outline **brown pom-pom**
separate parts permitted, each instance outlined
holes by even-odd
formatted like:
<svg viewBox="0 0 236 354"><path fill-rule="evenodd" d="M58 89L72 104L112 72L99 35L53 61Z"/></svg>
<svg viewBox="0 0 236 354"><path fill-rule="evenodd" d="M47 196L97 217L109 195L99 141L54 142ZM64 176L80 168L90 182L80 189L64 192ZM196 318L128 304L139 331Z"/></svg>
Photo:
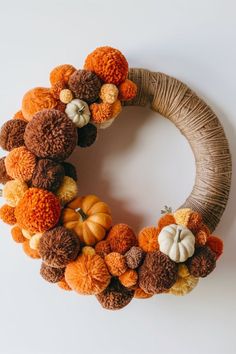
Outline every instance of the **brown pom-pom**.
<svg viewBox="0 0 236 354"><path fill-rule="evenodd" d="M39 160L34 171L33 176L31 181L31 185L34 187L44 189L51 191L56 191L59 187L63 180L65 172L63 166L60 164L48 159L43 159Z"/></svg>
<svg viewBox="0 0 236 354"><path fill-rule="evenodd" d="M120 223L122 224L117 224L112 227L108 235L107 239L110 244L112 252L117 252L123 254L125 254L132 246L136 246L137 244L137 239L133 231L128 225L124 224Z"/></svg>
<svg viewBox="0 0 236 354"><path fill-rule="evenodd" d="M135 83L128 79L126 79L119 87L119 99L122 100L127 101L133 99L137 94L137 86Z"/></svg>
<svg viewBox="0 0 236 354"><path fill-rule="evenodd" d="M138 280L138 274L135 270L131 269L127 269L126 272L119 276L119 279L122 285L128 288L130 288L136 285Z"/></svg>
<svg viewBox="0 0 236 354"><path fill-rule="evenodd" d="M112 118L113 111L112 106L111 104L105 103L101 102L103 103L94 103L90 105L91 119L95 124L99 124L104 122Z"/></svg>
<svg viewBox="0 0 236 354"><path fill-rule="evenodd" d="M38 250L44 262L48 265L52 267L59 268L63 268L69 263L73 261L77 256L79 252L80 248L80 244L79 239L73 232L68 229L59 226L51 230L44 233L40 239L39 244Z"/></svg>
<svg viewBox="0 0 236 354"><path fill-rule="evenodd" d="M11 230L12 239L17 243L22 243L26 241L26 239L23 235L21 230L18 226L14 226Z"/></svg>
<svg viewBox="0 0 236 354"><path fill-rule="evenodd" d="M95 141L97 136L97 130L96 126L90 123L88 123L88 124L81 128L79 128L77 129L78 141L78 146L83 147L88 147L92 145Z"/></svg>
<svg viewBox="0 0 236 354"><path fill-rule="evenodd" d="M78 180L77 173L75 166L70 163L66 162L63 162L62 164L63 168L64 166L65 176L71 177L74 181L77 181Z"/></svg>
<svg viewBox="0 0 236 354"><path fill-rule="evenodd" d="M40 270L40 274L45 281L52 283L56 283L63 279L64 277L65 268L57 268L51 267L44 263L42 263L41 266Z"/></svg>
<svg viewBox="0 0 236 354"><path fill-rule="evenodd" d="M111 253L111 249L109 241L105 240L103 240L99 242L95 245L95 250L97 254L101 256L103 258L110 253Z"/></svg>
<svg viewBox="0 0 236 354"><path fill-rule="evenodd" d="M204 246L206 244L207 240L210 235L210 231L208 227L207 226L203 224L200 228L195 235L195 244L197 247L200 246Z"/></svg>
<svg viewBox="0 0 236 354"><path fill-rule="evenodd" d="M45 158L54 159L60 161L65 159L70 156L74 149L76 145L77 141L77 133L76 128L73 122L63 113L57 110L52 109L50 110L43 110L37 113L33 118L27 125L24 136L26 147L37 156L41 158Z"/></svg>
<svg viewBox="0 0 236 354"><path fill-rule="evenodd" d="M141 299L145 299L149 298L153 296L153 294L148 294L143 291L143 289L142 289L139 287L135 289L134 294L134 298Z"/></svg>
<svg viewBox="0 0 236 354"><path fill-rule="evenodd" d="M101 82L97 75L94 73L90 71L84 70L76 70L70 77L69 82L68 80L68 85L70 89L74 94L76 98L80 99L89 103L96 101L96 100L99 96L99 94L101 86Z"/></svg>
<svg viewBox="0 0 236 354"><path fill-rule="evenodd" d="M13 150L13 149L24 145L24 134L27 123L22 120L16 119L14 120L10 120L4 123L4 124L1 129L0 134L0 146L5 150L9 151Z"/></svg>
<svg viewBox="0 0 236 354"><path fill-rule="evenodd" d="M67 283L64 277L63 279L58 282L57 285L62 289L66 291L72 291L72 290L68 284Z"/></svg>
<svg viewBox="0 0 236 354"><path fill-rule="evenodd" d="M109 271L113 276L119 276L124 273L127 269L127 267L124 256L119 253L115 252L111 252L111 253L105 256L105 261Z"/></svg>
<svg viewBox="0 0 236 354"><path fill-rule="evenodd" d="M135 269L139 267L144 259L145 253L140 247L134 246L125 254L125 258L127 266L131 269Z"/></svg>
<svg viewBox="0 0 236 354"><path fill-rule="evenodd" d="M97 295L96 296L97 299L102 306L104 308L110 310L118 310L123 308L128 305L131 301L133 297L134 293L134 291L126 288L115 278L113 278L108 287L101 293Z"/></svg>
<svg viewBox="0 0 236 354"><path fill-rule="evenodd" d="M13 179L17 179L23 182L28 182L31 180L36 164L36 156L31 152L24 146L13 149L6 157L5 160L5 165L8 176L9 174Z"/></svg>
<svg viewBox="0 0 236 354"><path fill-rule="evenodd" d="M216 264L216 255L209 247L205 246L200 248L199 248L193 256L187 260L186 264L189 270L190 274L196 277L205 277L211 273L215 268Z"/></svg>
<svg viewBox="0 0 236 354"><path fill-rule="evenodd" d="M7 174L5 163L5 158L7 157L3 157L1 158L0 159L0 182L1 184L5 184L9 181L13 179Z"/></svg>
<svg viewBox="0 0 236 354"><path fill-rule="evenodd" d="M38 250L35 250L30 247L30 245L29 240L27 240L22 244L24 253L29 257L33 259L39 259L41 258L38 252Z"/></svg>
<svg viewBox="0 0 236 354"><path fill-rule="evenodd" d="M219 238L215 236L212 235L208 237L207 241L207 245L216 255L216 259L217 259L222 255L223 251L223 241Z"/></svg>
<svg viewBox="0 0 236 354"><path fill-rule="evenodd" d="M138 236L138 242L139 246L143 251L147 252L151 252L159 249L158 238L157 240L158 233L157 228L153 227L144 227L140 232Z"/></svg>
<svg viewBox="0 0 236 354"><path fill-rule="evenodd" d="M7 224L12 225L16 224L15 209L15 208L10 206L6 204L0 208L0 219Z"/></svg>
<svg viewBox="0 0 236 354"><path fill-rule="evenodd" d="M159 251L155 251L153 252L147 253L143 264L139 269L139 286L147 293L151 294L164 292L166 290L170 289L175 282L177 278L178 270L178 265L170 259L170 258Z"/></svg>
<svg viewBox="0 0 236 354"><path fill-rule="evenodd" d="M72 65L68 64L63 64L56 67L51 71L50 76L50 83L53 85L59 82L60 82L66 85L67 84L70 77L76 70Z"/></svg>
<svg viewBox="0 0 236 354"><path fill-rule="evenodd" d="M201 228L202 224L202 215L200 213L196 212L192 212L190 215L187 225L187 228L193 232L194 234Z"/></svg>

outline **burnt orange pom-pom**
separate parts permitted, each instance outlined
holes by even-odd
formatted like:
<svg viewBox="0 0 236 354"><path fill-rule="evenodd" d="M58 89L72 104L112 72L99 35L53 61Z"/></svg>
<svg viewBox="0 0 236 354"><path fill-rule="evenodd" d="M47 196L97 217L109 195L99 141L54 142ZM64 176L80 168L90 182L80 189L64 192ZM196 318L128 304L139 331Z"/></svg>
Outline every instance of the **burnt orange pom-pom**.
<svg viewBox="0 0 236 354"><path fill-rule="evenodd" d="M137 86L135 83L128 79L126 79L119 87L119 99L122 100L126 101L131 100L137 95Z"/></svg>
<svg viewBox="0 0 236 354"><path fill-rule="evenodd" d="M21 147L16 148L11 151L10 152L5 159L5 164L6 170L8 175L14 179L18 179L22 182L26 182L30 181L33 175L36 165L36 156L25 147L21 145Z"/></svg>
<svg viewBox="0 0 236 354"><path fill-rule="evenodd" d="M14 226L11 230L12 239L17 243L22 243L26 241L26 239L23 235L22 231L21 230L18 226Z"/></svg>
<svg viewBox="0 0 236 354"><path fill-rule="evenodd" d="M119 252L117 253L125 254L132 246L136 246L137 244L137 239L133 231L128 225L120 223L113 226L110 231L107 238L108 242L110 243L111 249L114 252Z"/></svg>
<svg viewBox="0 0 236 354"><path fill-rule="evenodd" d="M65 279L63 278L61 281L57 282L57 285L62 289L66 291L70 291L72 290L68 284L67 283Z"/></svg>
<svg viewBox="0 0 236 354"><path fill-rule="evenodd" d="M141 230L138 236L138 241L139 247L143 249L146 252L151 252L159 249L158 238L157 240L158 232L157 228L153 227L145 227L145 228Z"/></svg>
<svg viewBox="0 0 236 354"><path fill-rule="evenodd" d="M191 230L194 234L195 233L201 228L202 224L202 217L200 213L194 211L194 212L191 213L187 224L187 228Z"/></svg>
<svg viewBox="0 0 236 354"><path fill-rule="evenodd" d="M173 214L168 213L164 215L158 220L157 228L158 230L158 234L162 229L163 228L171 224L176 224L175 218L174 218Z"/></svg>
<svg viewBox="0 0 236 354"><path fill-rule="evenodd" d="M116 100L112 105L112 112L111 119L114 118L115 118L121 113L122 109L121 102L120 100Z"/></svg>
<svg viewBox="0 0 236 354"><path fill-rule="evenodd" d="M16 224L15 209L15 208L10 206L6 204L0 208L0 219L7 224L12 225Z"/></svg>
<svg viewBox="0 0 236 354"><path fill-rule="evenodd" d="M105 240L103 240L99 242L95 245L95 252L103 258L110 253L111 253L111 249L109 241Z"/></svg>
<svg viewBox="0 0 236 354"><path fill-rule="evenodd" d="M67 84L70 77L76 70L72 65L68 64L64 64L56 67L51 71L50 76L50 81L52 85L54 85L59 82L60 82L65 85Z"/></svg>
<svg viewBox="0 0 236 354"><path fill-rule="evenodd" d="M59 200L54 194L48 191L36 188L31 188L27 190L23 197L18 204L16 208L15 213L18 225L22 228L33 233L44 232L54 227L58 223L60 216L61 208Z"/></svg>
<svg viewBox="0 0 236 354"><path fill-rule="evenodd" d="M122 285L128 288L130 288L136 285L138 280L138 274L135 270L131 269L128 269L126 272L119 276L119 279Z"/></svg>
<svg viewBox="0 0 236 354"><path fill-rule="evenodd" d="M215 236L212 235L208 237L207 241L207 245L216 255L216 259L217 259L222 255L223 251L223 241L219 238Z"/></svg>
<svg viewBox="0 0 236 354"><path fill-rule="evenodd" d="M195 236L195 242L196 246L204 246L206 244L207 240L210 235L210 231L208 227L206 225L202 224L202 226L200 228L197 232Z"/></svg>
<svg viewBox="0 0 236 354"><path fill-rule="evenodd" d="M64 82L59 81L52 85L51 89L50 90L54 98L58 100L60 99L60 92L67 87L66 86L64 83Z"/></svg>
<svg viewBox="0 0 236 354"><path fill-rule="evenodd" d="M128 64L126 59L122 53L118 50L105 45L104 47L100 47L96 49L90 54L86 57L84 68L91 71L95 72L105 83L111 83L117 85L123 82L126 78L128 74Z"/></svg>
<svg viewBox="0 0 236 354"><path fill-rule="evenodd" d="M20 110L18 111L14 114L13 119L19 119L24 121L28 121L24 118L22 111Z"/></svg>
<svg viewBox="0 0 236 354"><path fill-rule="evenodd" d="M145 290L142 290L139 286L137 289L136 287L134 294L134 298L141 299L145 299L149 298L153 296L153 294L148 294L143 291Z"/></svg>
<svg viewBox="0 0 236 354"><path fill-rule="evenodd" d="M105 103L94 103L90 105L91 119L94 123L102 123L112 118L112 112L113 114L112 106L111 104Z"/></svg>
<svg viewBox="0 0 236 354"><path fill-rule="evenodd" d="M37 88L32 89L25 94L22 101L22 112L24 117L29 121L31 120L35 113L36 113L44 109L52 109L56 107L57 103L57 101L53 96L49 88L35 87Z"/></svg>
<svg viewBox="0 0 236 354"><path fill-rule="evenodd" d="M119 253L115 252L112 252L106 256L105 257L105 262L107 266L110 273L114 276L119 276L124 273L127 269L127 267L124 256Z"/></svg>
<svg viewBox="0 0 236 354"><path fill-rule="evenodd" d="M35 250L30 247L29 240L27 240L22 244L23 246L23 250L26 255L33 259L40 259L40 256L37 250Z"/></svg>

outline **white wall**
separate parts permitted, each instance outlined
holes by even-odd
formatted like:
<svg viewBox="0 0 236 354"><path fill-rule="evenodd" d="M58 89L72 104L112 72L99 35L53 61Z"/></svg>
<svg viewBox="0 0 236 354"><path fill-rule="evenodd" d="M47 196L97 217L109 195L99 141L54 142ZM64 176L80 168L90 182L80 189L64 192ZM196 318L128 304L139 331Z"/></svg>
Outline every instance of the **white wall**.
<svg viewBox="0 0 236 354"><path fill-rule="evenodd" d="M211 105L222 121L229 139L234 160L236 145L235 131L236 55L235 43L236 39L235 2L230 0L179 0L111 1L107 0L93 1L70 0L6 1L0 0L0 71L1 75L0 94L0 107L1 124L19 109L22 95L31 87L48 84L48 73L56 64L69 63L81 67L87 54L96 47L104 44L120 48L128 58L130 66L141 67L170 74L186 82ZM163 353L178 354L227 354L236 353L235 327L236 323L236 235L235 208L236 189L234 178L230 201L216 233L222 236L225 242L225 252L214 273L201 282L193 293L183 298L160 295L144 301L134 301L121 312L108 312L102 309L93 297L80 297L73 293L65 293L43 281L38 275L39 263L29 260L10 238L10 229L1 223L0 252L0 354L103 354ZM74 153L72 160L77 160L81 193L97 193L111 204L115 222L127 222L137 230L146 225L155 224L161 208L166 204L176 208L190 193L194 179L194 161L190 148L185 140L171 123L146 109L125 108L121 117L112 128L103 132L94 148Z"/></svg>

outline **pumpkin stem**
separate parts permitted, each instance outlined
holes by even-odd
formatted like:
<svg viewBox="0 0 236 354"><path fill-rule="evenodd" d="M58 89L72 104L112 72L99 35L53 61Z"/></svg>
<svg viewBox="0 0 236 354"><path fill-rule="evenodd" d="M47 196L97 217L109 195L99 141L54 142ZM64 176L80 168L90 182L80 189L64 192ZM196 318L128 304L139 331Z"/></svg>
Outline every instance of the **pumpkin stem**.
<svg viewBox="0 0 236 354"><path fill-rule="evenodd" d="M177 242L180 242L181 241L180 236L182 231L180 228L178 231L177 238Z"/></svg>
<svg viewBox="0 0 236 354"><path fill-rule="evenodd" d="M165 208L161 210L161 214L167 214L172 213L172 208L165 205L164 207Z"/></svg>
<svg viewBox="0 0 236 354"><path fill-rule="evenodd" d="M77 208L75 211L79 213L83 220L83 221L87 219L87 216L81 208Z"/></svg>
<svg viewBox="0 0 236 354"><path fill-rule="evenodd" d="M85 108L84 104L79 110L79 113L83 112L83 111Z"/></svg>

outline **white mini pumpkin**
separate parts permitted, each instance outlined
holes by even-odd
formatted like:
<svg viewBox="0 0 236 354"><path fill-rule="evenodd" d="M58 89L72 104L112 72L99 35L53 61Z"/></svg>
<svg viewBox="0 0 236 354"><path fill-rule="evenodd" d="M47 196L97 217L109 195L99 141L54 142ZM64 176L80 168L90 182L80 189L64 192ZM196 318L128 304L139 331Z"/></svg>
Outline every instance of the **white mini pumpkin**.
<svg viewBox="0 0 236 354"><path fill-rule="evenodd" d="M161 252L169 256L170 259L177 263L184 262L190 257L194 254L195 246L195 237L191 231L186 227L182 225L171 224L163 228L160 233L158 237L159 248Z"/></svg>
<svg viewBox="0 0 236 354"><path fill-rule="evenodd" d="M81 128L89 123L90 117L90 111L88 106L86 102L83 101L78 99L74 99L69 103L67 105L65 111L67 115L73 122L78 128Z"/></svg>

